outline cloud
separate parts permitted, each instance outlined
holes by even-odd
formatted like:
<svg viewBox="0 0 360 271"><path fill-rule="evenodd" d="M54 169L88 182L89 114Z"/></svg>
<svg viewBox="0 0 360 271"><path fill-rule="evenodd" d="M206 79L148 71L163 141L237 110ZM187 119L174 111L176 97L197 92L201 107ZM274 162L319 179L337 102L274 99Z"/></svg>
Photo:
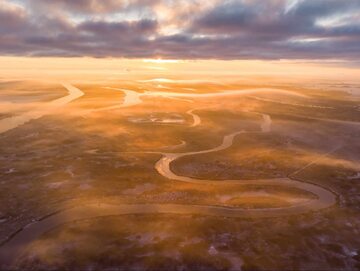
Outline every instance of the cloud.
<svg viewBox="0 0 360 271"><path fill-rule="evenodd" d="M135 0L131 1L123 0L50 0L27 0L29 6L39 9L55 11L59 9L66 12L81 14L101 14L112 13L126 9L135 8L150 7L158 2L155 0Z"/></svg>
<svg viewBox="0 0 360 271"><path fill-rule="evenodd" d="M124 38L128 38L135 33L138 35L144 35L147 33L152 33L156 31L157 23L156 21L144 19L144 20L125 22L110 22L112 23L101 21L87 21L82 23L78 25L77 30L80 32L85 32L90 33L95 36L99 36L118 37L122 38L124 35L128 35Z"/></svg>
<svg viewBox="0 0 360 271"><path fill-rule="evenodd" d="M204 58L223 59L345 59L360 61L360 2L356 0L339 1L335 0L266 0L209 1L189 0L178 1L162 0L101 0L81 0L77 1L65 0L17 0L15 5L11 0L0 0L0 55L65 56L124 57Z"/></svg>

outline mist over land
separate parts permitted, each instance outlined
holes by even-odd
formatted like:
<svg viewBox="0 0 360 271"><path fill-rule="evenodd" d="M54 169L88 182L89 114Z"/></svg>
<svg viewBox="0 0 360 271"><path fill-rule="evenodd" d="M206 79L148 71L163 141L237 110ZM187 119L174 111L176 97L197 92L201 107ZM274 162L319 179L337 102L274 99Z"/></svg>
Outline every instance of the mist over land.
<svg viewBox="0 0 360 271"><path fill-rule="evenodd" d="M0 0L0 270L355 270L360 269L360 140L360 91L359 46L357 33L359 4L355 1L256 1L84 1Z"/></svg>

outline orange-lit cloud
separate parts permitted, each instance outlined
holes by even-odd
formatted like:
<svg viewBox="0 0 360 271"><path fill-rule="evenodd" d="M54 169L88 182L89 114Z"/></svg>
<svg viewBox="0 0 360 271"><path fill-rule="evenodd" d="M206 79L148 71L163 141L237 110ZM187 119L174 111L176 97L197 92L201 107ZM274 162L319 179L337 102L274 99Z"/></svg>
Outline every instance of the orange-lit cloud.
<svg viewBox="0 0 360 271"><path fill-rule="evenodd" d="M301 1L287 0L243 0L239 1L231 0L224 1L214 0L209 1L191 0L178 1L162 0L81 0L77 1L61 0L48 1L44 0L0 0L0 55L62 56L122 57L131 58L210 59L345 59L355 61L359 61L360 27L359 13L360 9L360 2L356 0L339 1L335 0L305 0Z"/></svg>

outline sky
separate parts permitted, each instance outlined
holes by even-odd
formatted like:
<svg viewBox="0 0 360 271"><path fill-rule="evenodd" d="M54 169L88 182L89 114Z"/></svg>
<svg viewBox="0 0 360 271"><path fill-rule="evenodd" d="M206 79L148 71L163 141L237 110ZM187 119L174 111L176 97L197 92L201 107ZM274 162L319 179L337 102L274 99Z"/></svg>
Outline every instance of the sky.
<svg viewBox="0 0 360 271"><path fill-rule="evenodd" d="M298 60L344 61L350 66L360 64L360 0L354 0L205 0L0 0L0 56L65 57L91 57L184 59L249 60L277 60L281 59Z"/></svg>

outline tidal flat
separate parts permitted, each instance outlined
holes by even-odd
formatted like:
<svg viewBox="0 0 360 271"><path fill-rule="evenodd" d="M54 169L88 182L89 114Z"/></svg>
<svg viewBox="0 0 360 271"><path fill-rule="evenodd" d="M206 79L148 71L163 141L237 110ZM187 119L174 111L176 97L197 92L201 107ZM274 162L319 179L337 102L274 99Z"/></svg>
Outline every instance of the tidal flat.
<svg viewBox="0 0 360 271"><path fill-rule="evenodd" d="M307 87L299 83L261 84L229 81L145 78L142 79L45 82L32 80L1 81L0 86L1 107L0 116L0 262L1 268L22 269L85 269L94 270L107 268L133 270L273 270L280 269L323 270L360 269L360 196L360 124L359 97L348 92L346 87L329 90L322 84Z"/></svg>

